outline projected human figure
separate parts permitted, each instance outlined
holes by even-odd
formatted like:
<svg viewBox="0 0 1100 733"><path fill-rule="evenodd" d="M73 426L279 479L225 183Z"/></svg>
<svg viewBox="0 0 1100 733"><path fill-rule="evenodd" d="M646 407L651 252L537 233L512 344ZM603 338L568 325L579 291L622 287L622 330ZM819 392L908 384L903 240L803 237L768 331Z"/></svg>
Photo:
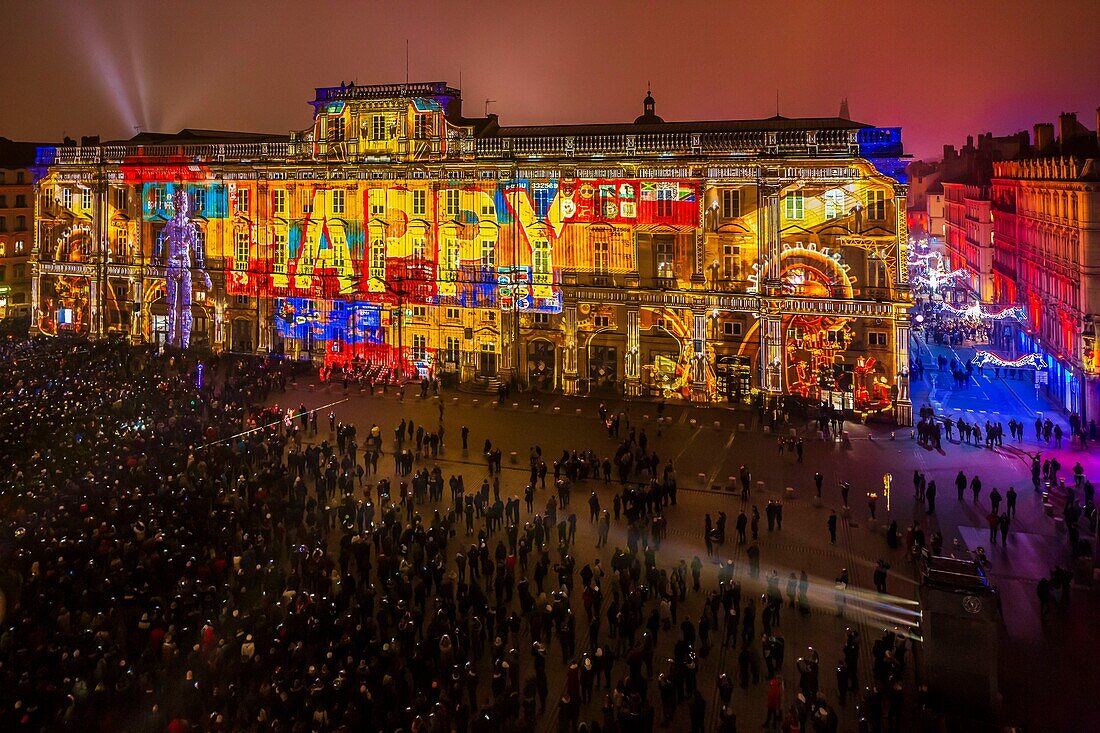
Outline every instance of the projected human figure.
<svg viewBox="0 0 1100 733"><path fill-rule="evenodd" d="M165 225L162 241L168 252L166 266L166 298L168 306L168 345L179 348L188 348L193 320L191 311L192 297L192 252L194 252L194 264L201 272L205 289L209 290L212 286L209 274L205 272L204 254L197 227L188 220L189 202L186 190L178 187L172 194L173 218Z"/></svg>

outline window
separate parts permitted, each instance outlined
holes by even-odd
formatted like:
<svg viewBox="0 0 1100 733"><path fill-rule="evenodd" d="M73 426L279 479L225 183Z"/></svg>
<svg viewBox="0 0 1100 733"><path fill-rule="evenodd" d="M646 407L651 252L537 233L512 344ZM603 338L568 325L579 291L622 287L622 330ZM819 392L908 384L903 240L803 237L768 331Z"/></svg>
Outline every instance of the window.
<svg viewBox="0 0 1100 733"><path fill-rule="evenodd" d="M6 217L0 216L0 232L7 232L7 221Z"/></svg>
<svg viewBox="0 0 1100 733"><path fill-rule="evenodd" d="M610 317L606 315L596 315L593 319L594 326L598 328L606 328L610 326Z"/></svg>
<svg viewBox="0 0 1100 733"><path fill-rule="evenodd" d="M426 216L426 191L421 189L412 191L413 198L412 213L415 216Z"/></svg>
<svg viewBox="0 0 1100 733"><path fill-rule="evenodd" d="M203 217L205 214L207 199L207 191L202 188L197 188L192 191L191 200L190 215L193 217Z"/></svg>
<svg viewBox="0 0 1100 733"><path fill-rule="evenodd" d="M786 218L789 220L801 220L804 216L804 196L801 191L789 192L784 198Z"/></svg>
<svg viewBox="0 0 1100 733"><path fill-rule="evenodd" d="M343 215L345 212L345 207L346 191L343 189L334 189L332 192L332 210L334 215Z"/></svg>
<svg viewBox="0 0 1100 733"><path fill-rule="evenodd" d="M8 207L6 195L0 195L0 208L6 208Z"/></svg>
<svg viewBox="0 0 1100 733"><path fill-rule="evenodd" d="M459 320L460 316L460 309L455 307L447 307L445 313L447 320Z"/></svg>
<svg viewBox="0 0 1100 733"><path fill-rule="evenodd" d="M301 210L303 214L311 214L313 207L313 190L306 189L301 191L300 197L301 203Z"/></svg>
<svg viewBox="0 0 1100 733"><path fill-rule="evenodd" d="M845 215L844 198L844 191L840 189L829 189L824 194L825 218L830 219L841 217Z"/></svg>
<svg viewBox="0 0 1100 733"><path fill-rule="evenodd" d="M741 216L740 197L740 191L736 189L722 190L721 213L721 218L726 219L733 219Z"/></svg>
<svg viewBox="0 0 1100 733"><path fill-rule="evenodd" d="M655 254L656 276L659 279L671 279L673 276L673 258L674 248L673 241L669 239L658 239L655 243Z"/></svg>
<svg viewBox="0 0 1100 733"><path fill-rule="evenodd" d="M459 211L460 201L460 192L456 189L448 189L446 192L446 216L449 218L457 217Z"/></svg>
<svg viewBox="0 0 1100 733"><path fill-rule="evenodd" d="M550 266L550 249L548 240L540 238L535 238L532 243L532 261L533 279L535 284L549 284Z"/></svg>
<svg viewBox="0 0 1100 733"><path fill-rule="evenodd" d="M412 307L412 316L416 318L424 318L426 315L426 307L421 305Z"/></svg>
<svg viewBox="0 0 1100 733"><path fill-rule="evenodd" d="M610 258L610 241L599 241L594 244L594 271L598 274L605 274L609 272Z"/></svg>
<svg viewBox="0 0 1100 733"><path fill-rule="evenodd" d="M445 354L444 361L457 364L460 359L460 339L453 336L447 336L445 343Z"/></svg>
<svg viewBox="0 0 1100 733"><path fill-rule="evenodd" d="M887 347L887 335L885 332L877 331L868 331L868 345L872 347Z"/></svg>
<svg viewBox="0 0 1100 733"><path fill-rule="evenodd" d="M381 239L374 239L371 244L369 268L371 278L384 278L385 274L385 242Z"/></svg>
<svg viewBox="0 0 1100 733"><path fill-rule="evenodd" d="M299 254L297 270L298 274L312 274L316 255L316 245L313 233L306 233L304 245L300 250Z"/></svg>
<svg viewBox="0 0 1100 733"><path fill-rule="evenodd" d="M332 117L329 133L330 133L330 140L335 141L343 141L345 138L345 119L342 117Z"/></svg>
<svg viewBox="0 0 1100 733"><path fill-rule="evenodd" d="M372 116L372 139L378 141L386 139L386 124L384 115L376 115L378 114Z"/></svg>
<svg viewBox="0 0 1100 733"><path fill-rule="evenodd" d="M287 237L285 233L279 232L273 233L273 271L276 273L286 273L287 251Z"/></svg>
<svg viewBox="0 0 1100 733"><path fill-rule="evenodd" d="M71 188L62 188L61 194L62 206L67 209L72 209L72 192Z"/></svg>
<svg viewBox="0 0 1100 733"><path fill-rule="evenodd" d="M122 228L116 228L114 231L113 243L114 241L113 252L116 257L124 257L128 252L128 233L126 229Z"/></svg>
<svg viewBox="0 0 1100 733"><path fill-rule="evenodd" d="M743 325L740 321L723 321L723 334L729 336L742 336Z"/></svg>
<svg viewBox="0 0 1100 733"><path fill-rule="evenodd" d="M234 264L234 268L238 270L245 270L248 268L249 254L249 241L248 232L239 230L236 234L236 242Z"/></svg>
<svg viewBox="0 0 1100 733"><path fill-rule="evenodd" d="M732 244L723 244L722 249L722 277L727 280L736 280L740 279L740 246Z"/></svg>
<svg viewBox="0 0 1100 733"><path fill-rule="evenodd" d="M161 186L155 186L152 191L152 198L151 205L153 212L166 212L168 204L167 189ZM67 204L65 208L70 208Z"/></svg>
<svg viewBox="0 0 1100 733"><path fill-rule="evenodd" d="M26 250L26 245L25 241L21 240L17 240L14 244L14 255L20 255L25 254Z"/></svg>
<svg viewBox="0 0 1100 733"><path fill-rule="evenodd" d="M23 194L18 194L15 198L15 208L24 208L27 206L26 201L26 196Z"/></svg>
<svg viewBox="0 0 1100 733"><path fill-rule="evenodd" d="M273 206L274 214L280 216L285 216L287 212L286 210L287 202L287 193L285 189L277 189L273 191Z"/></svg>
<svg viewBox="0 0 1100 733"><path fill-rule="evenodd" d="M6 279L6 266L2 265L0 265L0 282L4 282Z"/></svg>
<svg viewBox="0 0 1100 733"><path fill-rule="evenodd" d="M427 357L427 345L426 336L419 334L413 336L412 351L412 359L415 361L425 361Z"/></svg>
<svg viewBox="0 0 1100 733"><path fill-rule="evenodd" d="M415 259L424 260L426 252L426 241L424 237L414 237L412 243L412 257Z"/></svg>
<svg viewBox="0 0 1100 733"><path fill-rule="evenodd" d="M237 295L235 299L236 305L243 307L247 307L249 303L249 296L245 295Z"/></svg>
<svg viewBox="0 0 1100 733"><path fill-rule="evenodd" d="M887 267L887 263L875 256L872 252L868 257L867 264L867 286L873 288L884 288L889 287Z"/></svg>
<svg viewBox="0 0 1100 733"><path fill-rule="evenodd" d="M248 214L250 209L250 189L237 189L236 197L238 213Z"/></svg>
<svg viewBox="0 0 1100 733"><path fill-rule="evenodd" d="M340 274L344 274L346 269L347 261L347 245L346 238L342 232L336 232L329 235L331 239L332 267Z"/></svg>
<svg viewBox="0 0 1100 733"><path fill-rule="evenodd" d="M21 184L25 183L25 173L22 171L18 171L16 174L16 183Z"/></svg>
<svg viewBox="0 0 1100 733"><path fill-rule="evenodd" d="M482 239L480 242L480 264L483 269L491 269L495 268L495 249L494 242L489 239Z"/></svg>
<svg viewBox="0 0 1100 733"><path fill-rule="evenodd" d="M371 216L375 218L385 218L385 191L377 190L373 190L369 192L370 210Z"/></svg>
<svg viewBox="0 0 1100 733"><path fill-rule="evenodd" d="M881 190L871 190L867 192L867 208L868 220L879 221L886 219L885 192Z"/></svg>
<svg viewBox="0 0 1100 733"><path fill-rule="evenodd" d="M414 139L426 139L431 135L432 122L430 113L424 114L414 114Z"/></svg>
<svg viewBox="0 0 1100 733"><path fill-rule="evenodd" d="M549 325L550 321L550 315L547 313L534 313L532 316L532 320L533 324L538 325Z"/></svg>
<svg viewBox="0 0 1100 733"><path fill-rule="evenodd" d="M677 197L677 191L669 187L665 186L658 189L657 193L656 210L656 215L659 217L670 218L673 214L673 203Z"/></svg>
<svg viewBox="0 0 1100 733"><path fill-rule="evenodd" d="M26 218L23 214L16 217L15 231L26 231Z"/></svg>
<svg viewBox="0 0 1100 733"><path fill-rule="evenodd" d="M92 192L90 188L81 188L81 209L86 212L90 211L92 208Z"/></svg>
<svg viewBox="0 0 1100 733"><path fill-rule="evenodd" d="M447 238L444 243L444 255L443 262L441 267L443 279L449 281L453 281L457 280L460 254L458 241L453 238Z"/></svg>
<svg viewBox="0 0 1100 733"><path fill-rule="evenodd" d="M13 266L13 277L15 281L20 281L25 279L26 273L26 265L22 264L17 264Z"/></svg>

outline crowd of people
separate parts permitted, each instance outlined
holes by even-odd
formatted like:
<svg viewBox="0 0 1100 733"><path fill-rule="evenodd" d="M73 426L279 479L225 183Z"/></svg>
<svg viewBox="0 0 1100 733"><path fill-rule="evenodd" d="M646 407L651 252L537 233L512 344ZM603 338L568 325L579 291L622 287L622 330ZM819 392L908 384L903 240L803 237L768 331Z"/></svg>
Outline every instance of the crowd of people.
<svg viewBox="0 0 1100 733"><path fill-rule="evenodd" d="M886 628L872 645L868 673L860 676L860 640L848 602L854 597L847 568L816 591L808 573L762 567L760 532L783 532L783 502L753 494L749 468L739 470L742 505L728 538L725 511L703 517L704 557L662 550L679 488L674 464L627 415L599 411L611 445L551 453L530 445L526 486L502 480L502 448L488 435L480 446L486 471L446 471L438 464L446 439L443 400L430 424L403 418L392 431L339 418L338 408L277 407L288 378L279 361L208 358L200 380L194 357L117 344L54 340L14 341L3 348L1 447L11 460L2 471L0 558L10 570L2 583L8 606L0 637L0 731L62 731L80 724L99 730L256 732L374 730L434 733L530 730L553 719L559 731L639 732L670 724L693 731L736 732L738 708L759 704L772 730L837 731L842 708L855 703L860 726L869 731L897 731L906 705L907 634ZM843 654L826 660L811 646L788 663L783 627L804 622L834 600ZM700 684L701 666L715 653L725 661L713 687ZM779 455L801 464L804 446L798 439L777 441ZM924 545L924 531L914 522L903 539L913 558ZM874 591L886 594L888 561L875 565ZM462 425L454 449L470 451L471 431ZM896 521L886 533L889 548L901 542ZM836 687L821 680L834 668Z"/></svg>

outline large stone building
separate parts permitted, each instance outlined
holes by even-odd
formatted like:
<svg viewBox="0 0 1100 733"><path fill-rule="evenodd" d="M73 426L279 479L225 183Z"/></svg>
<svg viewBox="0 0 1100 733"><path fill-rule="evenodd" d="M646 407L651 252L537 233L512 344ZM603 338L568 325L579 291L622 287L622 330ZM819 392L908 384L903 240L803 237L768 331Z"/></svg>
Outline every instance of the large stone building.
<svg viewBox="0 0 1100 733"><path fill-rule="evenodd" d="M900 131L837 118L664 122L649 95L633 124L507 127L495 117L464 118L459 91L442 83L317 88L312 128L285 137L190 131L103 144L40 149L35 254L34 328L43 333L122 334L142 343L169 341L170 314L180 308L171 237L163 236L174 215L173 193L186 191L198 242L186 259L192 346L278 354L324 363L379 362L472 384L507 379L533 388L585 394L603 391L738 402L785 394L910 421L905 204Z"/></svg>

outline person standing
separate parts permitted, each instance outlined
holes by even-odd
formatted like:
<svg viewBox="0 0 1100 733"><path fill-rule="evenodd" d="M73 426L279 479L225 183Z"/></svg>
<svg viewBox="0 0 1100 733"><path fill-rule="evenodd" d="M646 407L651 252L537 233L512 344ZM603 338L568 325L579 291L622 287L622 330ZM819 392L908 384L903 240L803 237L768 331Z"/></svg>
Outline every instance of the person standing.
<svg viewBox="0 0 1100 733"><path fill-rule="evenodd" d="M934 480L929 483L925 494L927 502L927 514L935 514L936 485Z"/></svg>
<svg viewBox="0 0 1100 733"><path fill-rule="evenodd" d="M972 478L970 486L973 498L973 504L978 505L982 486L980 478L976 475Z"/></svg>
<svg viewBox="0 0 1100 733"><path fill-rule="evenodd" d="M830 544L836 544L837 518L836 510L832 509L827 520L827 525L830 538Z"/></svg>
<svg viewBox="0 0 1100 733"><path fill-rule="evenodd" d="M1017 491L1011 485L1006 493L1006 510L1009 517L1014 518L1016 513Z"/></svg>
<svg viewBox="0 0 1100 733"><path fill-rule="evenodd" d="M1002 547L1007 547L1007 537L1009 529L1009 518L1007 512L1005 512L1000 514L998 521L998 528L1001 538Z"/></svg>
<svg viewBox="0 0 1100 733"><path fill-rule="evenodd" d="M965 475L961 469L956 477L955 481L957 490L958 501L963 501L965 489L966 489L967 481Z"/></svg>
<svg viewBox="0 0 1100 733"><path fill-rule="evenodd" d="M816 497L821 500L822 494L823 476L820 472L815 472L814 480L816 489Z"/></svg>

